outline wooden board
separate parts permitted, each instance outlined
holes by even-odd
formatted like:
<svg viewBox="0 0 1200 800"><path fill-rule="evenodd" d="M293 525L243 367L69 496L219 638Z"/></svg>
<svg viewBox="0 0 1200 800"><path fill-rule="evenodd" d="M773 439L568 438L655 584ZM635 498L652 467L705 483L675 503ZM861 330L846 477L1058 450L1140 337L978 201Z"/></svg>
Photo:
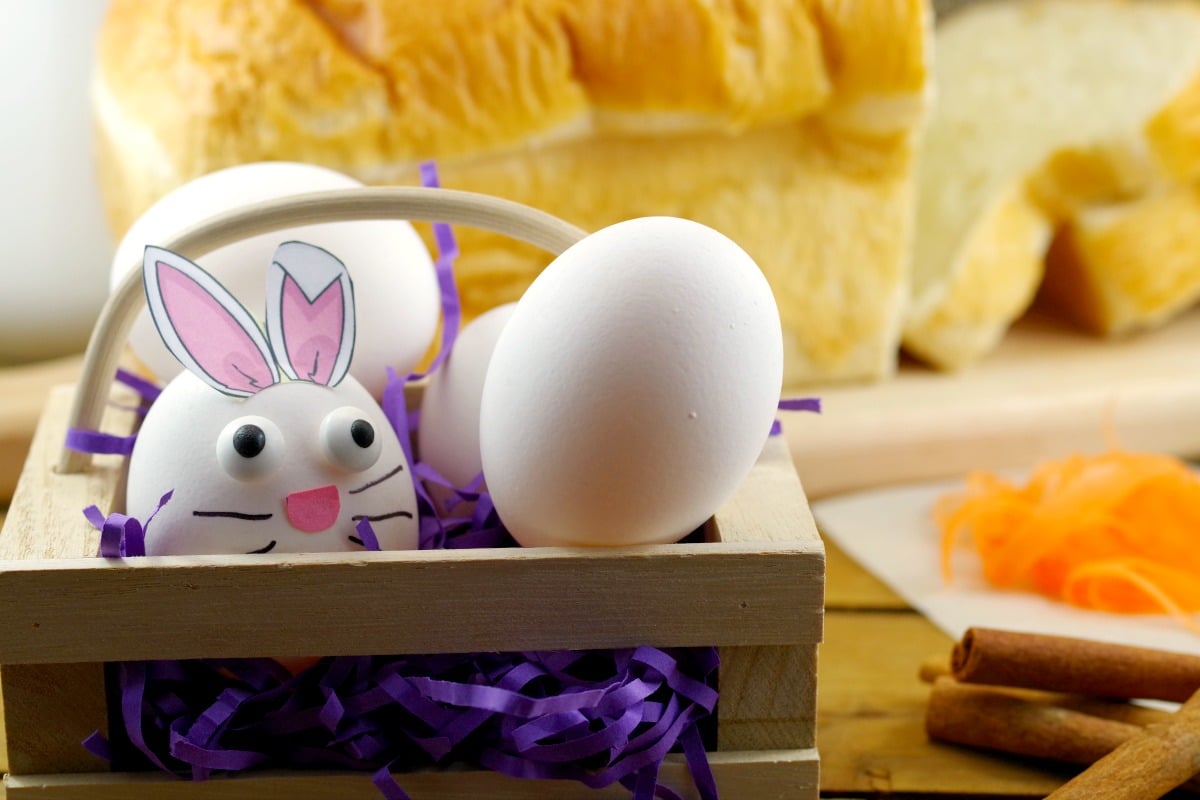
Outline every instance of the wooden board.
<svg viewBox="0 0 1200 800"><path fill-rule="evenodd" d="M0 538L0 616L9 628L0 640L0 664L51 663L126 659L313 655L313 631L322 631L321 652L351 654L599 647L718 645L787 645L820 641L824 566L823 547L795 478L782 442L774 439L734 499L716 514L710 530L719 541L620 548L535 548L335 554L163 557L110 562L94 557L97 535L79 511L90 503L113 510L120 476L112 464L99 464L80 474L55 473L69 391L54 392ZM784 518L770 522L784 532L767 531L749 510L765 503L783 503ZM489 604L464 603L453 587L487 587ZM270 609L270 625L263 626L263 609ZM453 617L454 627L435 623ZM419 616L394 610L419 609Z"/></svg>
<svg viewBox="0 0 1200 800"><path fill-rule="evenodd" d="M813 389L798 393L822 397L824 413L783 412L784 430L798 470L811 499L853 489L957 475L971 468L1020 467L1038 459L1075 450L1096 451L1106 447L1105 430L1111 428L1124 446L1190 456L1200 454L1200 312L1194 311L1160 330L1117 341L1102 341L1033 315L1017 324L994 354L959 374L941 374L913 365L905 365L894 379L871 386Z"/></svg>
<svg viewBox="0 0 1200 800"><path fill-rule="evenodd" d="M302 773L257 774L234 779L218 778L203 782L180 780L158 774L110 774L5 776L4 783L8 798L27 800L260 800L264 798L286 798L290 800L378 800L381 796L366 773ZM814 749L749 753L717 753L709 756L721 797L761 800L793 800L815 798L818 764ZM617 786L595 791L575 782L522 780L482 771L424 772L396 776L405 791L420 800L538 800L614 800L631 796L629 790ZM686 800L698 798L680 756L668 756L659 780L680 792Z"/></svg>

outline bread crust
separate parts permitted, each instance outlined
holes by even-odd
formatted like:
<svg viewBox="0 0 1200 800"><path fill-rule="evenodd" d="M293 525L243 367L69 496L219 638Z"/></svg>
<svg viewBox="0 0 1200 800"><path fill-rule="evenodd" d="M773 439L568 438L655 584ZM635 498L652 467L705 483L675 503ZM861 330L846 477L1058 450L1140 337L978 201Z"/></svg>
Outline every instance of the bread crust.
<svg viewBox="0 0 1200 800"><path fill-rule="evenodd" d="M639 214L676 214L713 225L741 243L762 266L776 291L787 331L789 384L880 377L894 369L911 231L913 148L928 97L930 11L925 0L550 0L399 2L380 0L193 0L187 3L114 0L100 37L93 95L102 181L112 229L119 234L160 195L196 176L234 164L262 160L303 160L337 169L369 183L412 183L420 160L437 159L444 185L496 194L544 208L590 230ZM469 315L515 298L546 262L544 255L489 234L464 230L458 275Z"/></svg>

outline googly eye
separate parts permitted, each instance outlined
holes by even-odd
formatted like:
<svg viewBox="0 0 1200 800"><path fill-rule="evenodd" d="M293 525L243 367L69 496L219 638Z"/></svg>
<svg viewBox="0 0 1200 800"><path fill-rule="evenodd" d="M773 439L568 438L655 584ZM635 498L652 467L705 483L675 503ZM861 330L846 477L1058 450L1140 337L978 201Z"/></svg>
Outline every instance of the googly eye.
<svg viewBox="0 0 1200 800"><path fill-rule="evenodd" d="M352 407L341 407L329 413L322 422L319 435L324 453L331 462L344 469L356 472L364 470L375 464L380 455L382 446L378 433L363 411Z"/></svg>
<svg viewBox="0 0 1200 800"><path fill-rule="evenodd" d="M233 478L243 481L251 481L260 479L274 472L283 461L283 437L277 426L268 419L258 416L246 416L235 419L226 425L218 438L216 446L218 463Z"/></svg>

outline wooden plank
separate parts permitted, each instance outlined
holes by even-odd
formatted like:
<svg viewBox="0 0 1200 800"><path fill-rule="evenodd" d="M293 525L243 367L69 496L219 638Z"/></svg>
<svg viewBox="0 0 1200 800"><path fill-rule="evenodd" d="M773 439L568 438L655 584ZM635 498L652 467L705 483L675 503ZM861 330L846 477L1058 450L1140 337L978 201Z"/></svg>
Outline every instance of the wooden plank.
<svg viewBox="0 0 1200 800"><path fill-rule="evenodd" d="M821 600L804 578L805 568L818 572L821 562L807 545L700 543L605 549L548 548L329 554L144 558L120 562L96 558L3 562L0 566L0 616L8 627L0 642L0 664L136 659L313 655L314 648L329 655L531 649L611 648L649 644L662 646L784 644L813 641L820 636ZM467 593L486 596L486 603L465 601Z"/></svg>
<svg viewBox="0 0 1200 800"><path fill-rule="evenodd" d="M805 644L781 646L725 647L720 650L718 749L736 751L805 748L814 746L816 706L816 642L819 636ZM814 520L781 436L768 440L756 479L722 508L717 517L716 534L722 542L789 541L820 543ZM819 596L824 592L823 558L819 569L797 574L797 579L811 582L812 593Z"/></svg>
<svg viewBox="0 0 1200 800"><path fill-rule="evenodd" d="M4 665L0 673L0 694L3 698L3 727L5 734L5 771L18 774L92 772L104 768L105 764L82 747L82 741L93 732L108 730L103 665L91 664L56 664Z"/></svg>
<svg viewBox="0 0 1200 800"><path fill-rule="evenodd" d="M1155 331L1113 341L1094 338L1035 315L1015 325L994 353L957 374L939 373L909 364L895 378L874 385L806 388L803 394L821 396L824 414L781 412L784 431L810 499L855 489L959 475L971 468L1018 467L1073 451L1098 451L1106 446L1104 432L1110 425L1125 447L1192 456L1200 453L1200 427L1192 423L1200 400L1200 308Z"/></svg>
<svg viewBox="0 0 1200 800"><path fill-rule="evenodd" d="M818 686L818 740L822 756L821 791L829 795L880 794L1011 797L1043 797L1063 782L1073 770L1050 767L1027 760L1000 756L929 742L924 732L924 715L929 689L916 678L920 664L930 656L948 653L953 641L916 613L830 611L827 615L827 638L821 649Z"/></svg>
<svg viewBox="0 0 1200 800"><path fill-rule="evenodd" d="M106 512L117 509L113 499L121 492L124 459L116 456L98 457L83 473L59 476L54 470L66 435L65 419L72 392L72 387L57 387L50 393L0 535L0 560L51 558L78 558L95 556L98 550L99 534L84 518L81 512L84 507L95 504ZM121 435L131 431L136 415L111 406L104 417L103 430ZM133 394L119 391L114 396L124 402L133 402Z"/></svg>
<svg viewBox="0 0 1200 800"><path fill-rule="evenodd" d="M0 540L0 595L0 616L10 627L0 642L0 663L46 663L126 659L311 655L316 630L323 653L338 654L659 645L776 645L818 641L822 611L823 549L800 493L801 514L791 513L793 536L780 541L710 542L607 549L559 548L335 554L149 558L120 562L95 559L96 533L79 512L89 502L111 510L120 487L120 464L104 463L79 474L57 474L53 469L63 437L62 419L69 395L54 393ZM753 509L765 514L763 503L738 500L743 494L762 496L760 479L769 490L788 469L786 448L776 442L714 523L714 530L742 531L745 538L766 538L775 525L758 525ZM489 603L464 603L460 592L446 587L486 589ZM109 430L128 429L130 419L116 419Z"/></svg>
<svg viewBox="0 0 1200 800"><path fill-rule="evenodd" d="M158 774L113 774L6 776L3 783L11 800L259 800L268 796L296 800L377 800L380 796L367 775L359 773L307 773L293 772L251 775L198 782L174 779ZM817 800L818 761L816 750L712 754L711 760L721 797L761 800ZM396 775L406 792L421 800L538 800L603 800L629 797L629 791L618 786L596 791L573 782L522 780L482 771L444 771ZM669 756L659 778L689 800L697 797L686 768L678 756Z"/></svg>
<svg viewBox="0 0 1200 800"><path fill-rule="evenodd" d="M718 749L738 751L815 747L817 680L817 645L809 644L777 647L738 647L722 649L719 676Z"/></svg>
<svg viewBox="0 0 1200 800"><path fill-rule="evenodd" d="M768 439L752 474L733 496L718 511L714 519L720 541L771 541L810 542L819 546L821 542L805 493L795 469L786 443L780 435Z"/></svg>
<svg viewBox="0 0 1200 800"><path fill-rule="evenodd" d="M0 395L4 400L0 407L0 503L7 502L12 496L32 441L34 432L52 387L77 380L82 358L76 355L63 358L0 369Z"/></svg>

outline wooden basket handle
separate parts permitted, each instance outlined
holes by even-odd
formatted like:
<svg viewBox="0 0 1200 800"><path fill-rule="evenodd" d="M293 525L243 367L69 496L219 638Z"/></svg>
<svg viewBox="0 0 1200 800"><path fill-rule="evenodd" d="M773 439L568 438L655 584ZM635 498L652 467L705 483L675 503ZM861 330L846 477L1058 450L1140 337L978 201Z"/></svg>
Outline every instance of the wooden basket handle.
<svg viewBox="0 0 1200 800"><path fill-rule="evenodd" d="M485 229L530 243L556 255L584 237L586 232L551 215L522 204L472 192L418 187L368 187L297 195L238 208L209 219L189 229L161 246L194 260L207 253L250 236L312 223L395 219L444 222ZM68 429L98 429L121 349L137 314L145 305L140 262L132 267L102 308L85 353L80 381L69 412ZM90 454L63 448L56 470L62 474L82 471L90 462Z"/></svg>

